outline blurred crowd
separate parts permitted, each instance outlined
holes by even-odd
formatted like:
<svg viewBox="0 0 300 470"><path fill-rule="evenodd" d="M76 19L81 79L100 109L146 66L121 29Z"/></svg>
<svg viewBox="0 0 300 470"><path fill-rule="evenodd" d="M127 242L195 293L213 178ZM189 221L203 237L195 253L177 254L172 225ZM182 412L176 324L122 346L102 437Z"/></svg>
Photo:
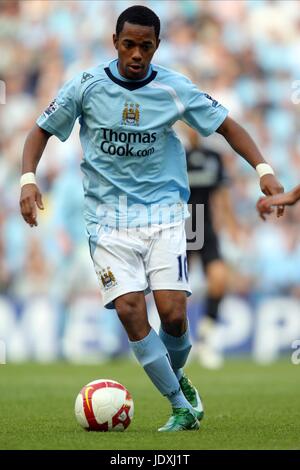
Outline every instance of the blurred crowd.
<svg viewBox="0 0 300 470"><path fill-rule="evenodd" d="M112 40L116 20L121 11L134 4L146 4L159 15L162 23L161 44L154 61L184 73L230 110L230 115L249 131L287 190L300 182L300 1L239 0L200 1L186 0L140 1L38 0L0 0L0 79L6 88L5 101L2 93L0 105L0 293L22 300L43 293L65 303L80 294L99 295L97 281L89 255L82 214L82 193L80 168L81 152L77 127L67 142L63 144L55 137L50 140L38 170L38 179L46 210L38 214L39 228L29 228L19 215L19 185L22 149L26 135L36 119L53 99L62 83L79 71L115 57ZM215 222L221 237L223 254L231 269L231 291L242 296L279 293L300 297L300 205L288 209L284 217L263 223L256 214L255 203L260 194L257 175L240 157L233 153L222 137L216 135L204 140L204 144L221 152L231 181L231 198L239 223L234 233L228 231L217 214Z"/></svg>

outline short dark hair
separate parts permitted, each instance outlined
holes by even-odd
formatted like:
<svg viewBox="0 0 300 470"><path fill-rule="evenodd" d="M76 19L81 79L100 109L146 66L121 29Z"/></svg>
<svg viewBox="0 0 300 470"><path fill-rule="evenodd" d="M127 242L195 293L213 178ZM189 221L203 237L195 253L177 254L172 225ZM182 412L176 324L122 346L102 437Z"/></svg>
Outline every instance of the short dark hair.
<svg viewBox="0 0 300 470"><path fill-rule="evenodd" d="M150 9L144 6L137 5L130 7L123 11L120 15L117 21L116 26L116 35L118 36L123 29L125 21L126 22L143 26L153 26L155 30L155 35L157 40L159 38L160 30L160 20L158 16Z"/></svg>

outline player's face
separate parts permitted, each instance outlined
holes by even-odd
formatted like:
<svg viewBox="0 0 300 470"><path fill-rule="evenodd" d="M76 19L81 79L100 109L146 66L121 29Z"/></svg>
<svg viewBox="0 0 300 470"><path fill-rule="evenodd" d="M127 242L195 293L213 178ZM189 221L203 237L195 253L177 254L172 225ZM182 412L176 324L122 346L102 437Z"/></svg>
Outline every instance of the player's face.
<svg viewBox="0 0 300 470"><path fill-rule="evenodd" d="M156 50L157 50L160 41L156 39L154 27L136 25L126 22L125 21L123 29L118 36L113 35L113 42L118 52L119 68L119 72L126 78L136 80L143 79L147 74L149 65Z"/></svg>

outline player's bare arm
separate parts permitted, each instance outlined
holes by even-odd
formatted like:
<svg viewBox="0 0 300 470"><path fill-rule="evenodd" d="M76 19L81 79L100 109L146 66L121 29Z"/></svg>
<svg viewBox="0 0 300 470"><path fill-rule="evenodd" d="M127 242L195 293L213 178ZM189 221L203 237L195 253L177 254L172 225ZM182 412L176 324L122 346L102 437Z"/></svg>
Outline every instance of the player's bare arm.
<svg viewBox="0 0 300 470"><path fill-rule="evenodd" d="M35 124L34 126L28 135L24 146L22 164L22 175L30 173L35 174L37 166L51 134L45 131ZM35 182L29 182L22 185L20 197L20 207L21 213L25 221L32 227L38 225L37 220L37 206L40 210L44 209L40 190Z"/></svg>
<svg viewBox="0 0 300 470"><path fill-rule="evenodd" d="M294 189L290 191L285 193L272 196L264 197L260 198L257 203L257 210L260 216L263 220L267 219L265 217L266 214L271 214L273 211L272 206L280 206L293 205L300 200L300 184L294 188Z"/></svg>
<svg viewBox="0 0 300 470"><path fill-rule="evenodd" d="M235 151L245 159L253 168L262 163L266 163L256 144L246 130L230 117L227 117L222 124L217 130L218 133L224 136L224 137ZM266 174L260 178L260 186L263 193L268 196L276 195L283 192L284 190L282 186L273 174ZM284 208L280 205L277 209L277 216L282 216Z"/></svg>

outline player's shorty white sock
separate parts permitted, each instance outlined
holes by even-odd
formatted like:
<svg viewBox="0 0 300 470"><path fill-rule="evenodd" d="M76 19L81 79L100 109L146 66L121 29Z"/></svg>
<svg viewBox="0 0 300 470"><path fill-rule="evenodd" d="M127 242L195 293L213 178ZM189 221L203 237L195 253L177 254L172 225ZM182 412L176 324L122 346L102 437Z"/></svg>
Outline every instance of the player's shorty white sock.
<svg viewBox="0 0 300 470"><path fill-rule="evenodd" d="M192 345L190 338L189 327L186 331L181 337L177 337L170 335L160 328L159 334L160 338L164 344L168 351L173 369L179 381L183 374L182 368L184 367Z"/></svg>
<svg viewBox="0 0 300 470"><path fill-rule="evenodd" d="M168 355L168 351L159 337L152 328L146 337L139 341L128 341L136 357L153 383L162 394L168 398L172 406L178 408L191 408L191 406L181 391L179 382L172 368Z"/></svg>

